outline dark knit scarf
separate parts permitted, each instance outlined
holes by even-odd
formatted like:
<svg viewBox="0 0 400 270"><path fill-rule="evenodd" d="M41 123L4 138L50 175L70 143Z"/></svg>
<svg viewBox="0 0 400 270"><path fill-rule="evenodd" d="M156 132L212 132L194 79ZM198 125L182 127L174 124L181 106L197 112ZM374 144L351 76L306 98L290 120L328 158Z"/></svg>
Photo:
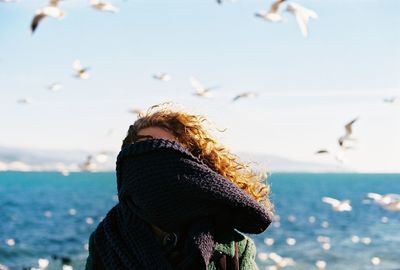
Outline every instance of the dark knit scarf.
<svg viewBox="0 0 400 270"><path fill-rule="evenodd" d="M264 231L269 225L271 221L271 214L252 198L234 184L212 170L179 144L175 142L163 139L152 139L135 143L124 148L118 155L116 168L119 203L109 211L104 220L100 223L95 232L95 248L106 269L126 270L141 269L147 269L168 270L173 268L166 258L161 245L148 225L153 224L166 232L180 232L185 231L187 236L183 248L183 261L174 269L207 269L214 247L214 235L220 230L229 230L236 229L242 232L258 234Z"/></svg>

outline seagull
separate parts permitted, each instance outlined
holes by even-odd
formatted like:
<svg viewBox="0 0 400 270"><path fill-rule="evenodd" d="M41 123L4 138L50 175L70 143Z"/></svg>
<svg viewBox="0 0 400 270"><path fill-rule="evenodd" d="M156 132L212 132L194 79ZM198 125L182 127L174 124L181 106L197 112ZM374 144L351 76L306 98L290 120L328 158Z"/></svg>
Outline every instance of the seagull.
<svg viewBox="0 0 400 270"><path fill-rule="evenodd" d="M54 83L53 83L47 86L47 89L53 92L56 92L61 90L62 86L60 83L56 82Z"/></svg>
<svg viewBox="0 0 400 270"><path fill-rule="evenodd" d="M245 97L250 98L257 97L258 95L257 93L253 92L243 92L243 93L236 95L232 100L233 102L238 100L242 98L247 98Z"/></svg>
<svg viewBox="0 0 400 270"><path fill-rule="evenodd" d="M255 13L255 16L263 19L270 22L279 22L283 20L282 16L278 13L280 5L287 0L276 0L271 6L269 11L262 10L262 11Z"/></svg>
<svg viewBox="0 0 400 270"><path fill-rule="evenodd" d="M190 82L193 88L195 88L196 92L193 94L201 97L208 98L212 97L211 90L216 88L218 87L211 87L205 88L196 78L192 77L190 78Z"/></svg>
<svg viewBox="0 0 400 270"><path fill-rule="evenodd" d="M304 37L308 37L308 29L307 25L309 18L312 18L317 19L318 15L312 10L306 8L296 3L289 3L287 7L287 11L293 14L296 18L297 22Z"/></svg>
<svg viewBox="0 0 400 270"><path fill-rule="evenodd" d="M90 3L93 8L99 11L104 11L109 12L116 13L120 10L119 9L110 3L106 2L104 2L97 0L90 0Z"/></svg>
<svg viewBox="0 0 400 270"><path fill-rule="evenodd" d="M64 17L65 13L63 11L62 12L58 6L59 0L50 0L49 5L45 7L38 10L37 11L31 23L31 33L33 34L37 28L40 22L46 17L51 17L61 19Z"/></svg>
<svg viewBox="0 0 400 270"><path fill-rule="evenodd" d="M154 79L162 81L170 81L172 79L171 75L170 75L166 73L164 73L157 75L158 74L154 74L153 77Z"/></svg>
<svg viewBox="0 0 400 270"><path fill-rule="evenodd" d="M133 114L137 114L139 116L144 114L145 112L141 109L137 108L133 108L128 111L129 112Z"/></svg>
<svg viewBox="0 0 400 270"><path fill-rule="evenodd" d="M385 103L388 103L396 105L400 105L400 98L398 97L390 97L392 98L387 98L383 100Z"/></svg>
<svg viewBox="0 0 400 270"><path fill-rule="evenodd" d="M350 211L352 210L352 208L350 204L350 200L346 200L340 201L336 199L329 197L323 197L321 201L331 205L333 210L337 212L341 212Z"/></svg>
<svg viewBox="0 0 400 270"><path fill-rule="evenodd" d="M385 209L391 211L400 211L400 195L398 194L387 194L383 195L376 193L368 193L367 196L367 198L373 199L374 201Z"/></svg>
<svg viewBox="0 0 400 270"><path fill-rule="evenodd" d="M28 98L21 98L17 100L17 103L23 105L28 105L32 103L30 99Z"/></svg>
<svg viewBox="0 0 400 270"><path fill-rule="evenodd" d="M338 143L340 147L344 150L349 149L353 148L345 145L345 142L351 140L355 140L350 137L352 134L352 125L359 119L357 118L354 119L345 125L345 135L341 136L338 140Z"/></svg>
<svg viewBox="0 0 400 270"><path fill-rule="evenodd" d="M87 67L83 68L80 62L80 60L75 60L73 63L73 68L75 71L75 77L76 77L80 79L88 79L90 76L88 72L87 72L89 69L89 67Z"/></svg>

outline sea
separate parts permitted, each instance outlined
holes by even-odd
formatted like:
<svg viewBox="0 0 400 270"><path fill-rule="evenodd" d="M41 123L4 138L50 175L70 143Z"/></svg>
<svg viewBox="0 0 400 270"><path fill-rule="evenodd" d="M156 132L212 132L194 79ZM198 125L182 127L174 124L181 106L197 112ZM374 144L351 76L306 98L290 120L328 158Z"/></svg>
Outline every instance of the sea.
<svg viewBox="0 0 400 270"><path fill-rule="evenodd" d="M377 269L384 270L400 270L400 212L387 211L379 205L365 198L367 193L372 192L381 194L400 193L400 174L287 173L274 173L267 178L271 188L271 200L274 204L275 220L263 234L249 236L255 241L257 249L256 261L260 270L289 269L310 270L314 269L351 270ZM38 259L45 259L49 261L47 269L62 269L61 257L68 258L73 269L84 269L88 251L88 237L110 208L117 203L115 174L111 172L101 173L72 173L67 176L49 172L0 172L0 265L12 270L38 268ZM321 201L324 196L351 201L352 210L344 212L333 211L331 206Z"/></svg>

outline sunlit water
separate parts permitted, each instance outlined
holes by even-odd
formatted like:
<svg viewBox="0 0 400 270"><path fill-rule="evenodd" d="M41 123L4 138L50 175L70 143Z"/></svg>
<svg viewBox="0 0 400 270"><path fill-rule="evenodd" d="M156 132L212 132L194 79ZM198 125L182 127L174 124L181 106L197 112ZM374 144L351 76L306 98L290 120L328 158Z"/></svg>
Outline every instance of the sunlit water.
<svg viewBox="0 0 400 270"><path fill-rule="evenodd" d="M315 264L318 259L326 262L326 269L347 270L375 269L390 270L400 269L400 212L389 212L372 203L362 202L367 192L385 193L400 193L400 175L332 174L276 174L271 175L272 198L276 213L280 217L280 221L275 223L262 235L253 236L256 242L258 251L257 262L261 270L275 264L270 258L265 260L272 252L294 259L295 264L284 269L317 269ZM87 255L86 245L90 234L107 212L116 202L116 192L115 177L114 173L74 173L66 177L56 173L10 173L0 173L0 263L12 269L22 269L23 266L36 267L38 258L47 258L50 262L48 269L60 269L60 262L52 260L52 255L71 257L73 269L83 269ZM350 212L334 212L329 205L321 202L323 195L341 199L350 199L354 209ZM326 251L317 240L317 236L328 236L330 240ZM371 261L372 257L380 257L380 265L372 265ZM270 247L264 243L264 238L273 238L274 242Z"/></svg>

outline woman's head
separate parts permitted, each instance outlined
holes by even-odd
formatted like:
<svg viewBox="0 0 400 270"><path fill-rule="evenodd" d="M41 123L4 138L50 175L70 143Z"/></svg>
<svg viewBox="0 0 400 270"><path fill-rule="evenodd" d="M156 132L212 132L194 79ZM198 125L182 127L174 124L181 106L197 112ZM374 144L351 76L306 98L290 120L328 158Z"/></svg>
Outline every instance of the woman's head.
<svg viewBox="0 0 400 270"><path fill-rule="evenodd" d="M268 198L269 192L269 186L262 182L265 180L264 175L254 173L250 168L248 164L242 162L226 148L218 143L209 133L205 126L207 121L205 117L184 112L180 110L175 110L165 105L157 105L150 108L146 113L139 115L139 117L129 129L126 137L123 141L122 148L128 145L138 141L150 138L162 138L176 141L189 150L193 155L201 160L212 169L234 183L271 211L272 207Z"/></svg>

